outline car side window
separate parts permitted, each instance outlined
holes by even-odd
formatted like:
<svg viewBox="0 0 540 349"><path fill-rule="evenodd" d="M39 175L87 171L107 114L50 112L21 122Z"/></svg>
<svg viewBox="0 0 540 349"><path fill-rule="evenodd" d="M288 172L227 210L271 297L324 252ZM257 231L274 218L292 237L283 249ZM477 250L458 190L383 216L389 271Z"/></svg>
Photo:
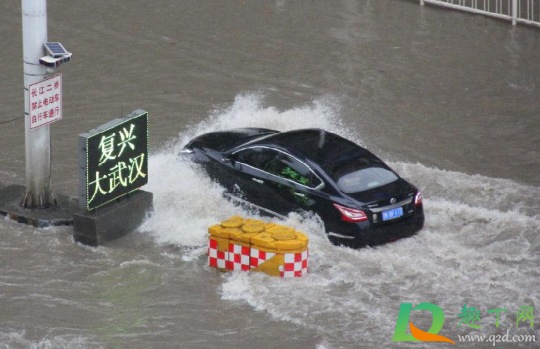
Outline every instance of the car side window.
<svg viewBox="0 0 540 349"><path fill-rule="evenodd" d="M251 148L240 151L234 155L236 161L240 162L261 170L265 171L265 165L278 157L280 153L274 150L266 148L257 147L255 148Z"/></svg>
<svg viewBox="0 0 540 349"><path fill-rule="evenodd" d="M298 160L290 156L282 153L278 159L279 163L275 164L273 170L276 171L272 174L274 174L302 185L313 188L318 186L321 184L321 180L309 169L309 167Z"/></svg>
<svg viewBox="0 0 540 349"><path fill-rule="evenodd" d="M323 182L310 170L308 166L288 155L278 151L266 148L256 147L240 151L235 154L235 160L276 176L309 187L314 188L318 186Z"/></svg>

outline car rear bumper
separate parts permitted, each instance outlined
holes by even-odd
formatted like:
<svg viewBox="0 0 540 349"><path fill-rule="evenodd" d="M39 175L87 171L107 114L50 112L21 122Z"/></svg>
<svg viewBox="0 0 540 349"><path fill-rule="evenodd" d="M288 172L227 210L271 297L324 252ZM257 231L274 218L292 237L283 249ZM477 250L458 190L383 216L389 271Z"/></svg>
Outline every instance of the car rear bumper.
<svg viewBox="0 0 540 349"><path fill-rule="evenodd" d="M342 222L329 233L330 239L335 243L356 248L367 246L375 246L391 242L414 235L423 228L425 218L422 205L416 208L414 215L405 218L395 222L383 224L374 224L368 221L356 223Z"/></svg>

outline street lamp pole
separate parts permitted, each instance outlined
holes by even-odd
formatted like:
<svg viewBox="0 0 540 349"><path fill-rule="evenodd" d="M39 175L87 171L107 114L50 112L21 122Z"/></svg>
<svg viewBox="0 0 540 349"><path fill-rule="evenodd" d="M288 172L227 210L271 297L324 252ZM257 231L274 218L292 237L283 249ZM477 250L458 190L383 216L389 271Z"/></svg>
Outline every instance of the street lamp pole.
<svg viewBox="0 0 540 349"><path fill-rule="evenodd" d="M21 208L47 208L56 202L49 188L51 172L50 155L50 126L46 125L30 130L29 86L44 79L47 73L46 68L38 62L44 54L44 44L47 40L47 0L22 0L23 59L24 75L25 131L26 181L26 191L21 201Z"/></svg>

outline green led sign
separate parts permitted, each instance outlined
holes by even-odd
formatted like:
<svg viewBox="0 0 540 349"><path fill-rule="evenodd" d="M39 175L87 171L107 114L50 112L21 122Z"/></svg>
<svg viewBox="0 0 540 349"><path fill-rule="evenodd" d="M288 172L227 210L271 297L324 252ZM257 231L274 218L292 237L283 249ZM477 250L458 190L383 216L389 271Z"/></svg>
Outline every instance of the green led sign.
<svg viewBox="0 0 540 349"><path fill-rule="evenodd" d="M96 209L138 189L148 183L148 112L141 110L137 110L126 116L112 121L78 137L81 150L79 158L81 166L79 192L79 206L89 211Z"/></svg>

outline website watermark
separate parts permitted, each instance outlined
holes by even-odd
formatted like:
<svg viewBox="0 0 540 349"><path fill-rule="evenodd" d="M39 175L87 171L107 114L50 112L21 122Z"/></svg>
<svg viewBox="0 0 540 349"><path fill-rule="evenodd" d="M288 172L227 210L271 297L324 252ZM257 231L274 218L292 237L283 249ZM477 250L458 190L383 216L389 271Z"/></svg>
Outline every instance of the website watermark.
<svg viewBox="0 0 540 349"><path fill-rule="evenodd" d="M445 318L444 311L437 305L431 303L423 302L413 308L411 303L402 303L400 308L392 341L413 341L436 342L446 342L456 344L454 340L448 337L439 334L443 327ZM497 343L533 343L537 341L536 335L532 334L522 334L510 335L510 329L507 329L506 334L486 335L457 335L457 342L488 342L496 346ZM457 327L466 326L476 329L483 329L482 320L483 313L474 307L468 306L464 304L459 313ZM520 306L516 311L516 316L515 327L534 328L534 315L532 306ZM431 327L427 331L417 328L410 320L410 312L418 310L430 311L432 319ZM499 327L501 313L510 311L505 308L497 308L495 309L488 309L485 314L496 317L495 327ZM408 328L411 333L406 333Z"/></svg>
<svg viewBox="0 0 540 349"><path fill-rule="evenodd" d="M507 329L506 334L502 335L488 335L490 336L482 335L457 335L459 342L487 342L492 343L494 347L499 343L535 343L537 340L536 335L510 335L510 329Z"/></svg>

